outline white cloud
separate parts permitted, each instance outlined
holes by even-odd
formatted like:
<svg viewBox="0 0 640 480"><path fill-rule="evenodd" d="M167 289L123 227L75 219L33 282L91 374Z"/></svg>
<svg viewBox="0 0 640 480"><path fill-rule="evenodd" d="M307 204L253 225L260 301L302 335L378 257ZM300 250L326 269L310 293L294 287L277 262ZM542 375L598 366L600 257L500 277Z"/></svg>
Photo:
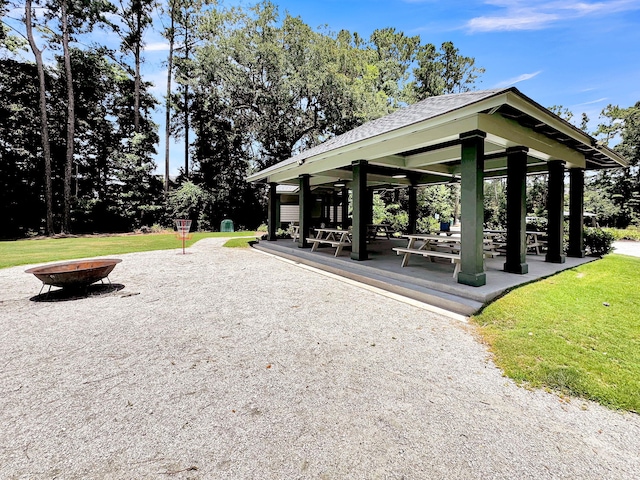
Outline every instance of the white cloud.
<svg viewBox="0 0 640 480"><path fill-rule="evenodd" d="M530 1L516 0L486 0L485 4L497 7L504 11L495 15L480 16L473 18L467 22L466 27L472 32L509 31L538 30L546 28L556 22L570 20L582 17L597 15L603 16L615 13L640 9L640 3L636 0L616 0L605 2L581 1L545 1L532 5Z"/></svg>
<svg viewBox="0 0 640 480"><path fill-rule="evenodd" d="M607 98L609 97L604 97L602 98L582 103L581 103L575 106L583 106L595 104L603 102L609 99Z"/></svg>
<svg viewBox="0 0 640 480"><path fill-rule="evenodd" d="M158 51L168 51L169 49L169 44L166 42L154 42L148 44L144 46L144 50L145 52Z"/></svg>
<svg viewBox="0 0 640 480"><path fill-rule="evenodd" d="M546 25L558 19L558 15L519 11L503 16L499 16L489 17L485 16L473 18L467 23L467 27L473 32L503 31L526 30L536 30L544 28Z"/></svg>
<svg viewBox="0 0 640 480"><path fill-rule="evenodd" d="M495 88L501 88L513 85L517 83L531 79L543 72L540 70L532 73L525 73L513 78L500 82L493 87Z"/></svg>

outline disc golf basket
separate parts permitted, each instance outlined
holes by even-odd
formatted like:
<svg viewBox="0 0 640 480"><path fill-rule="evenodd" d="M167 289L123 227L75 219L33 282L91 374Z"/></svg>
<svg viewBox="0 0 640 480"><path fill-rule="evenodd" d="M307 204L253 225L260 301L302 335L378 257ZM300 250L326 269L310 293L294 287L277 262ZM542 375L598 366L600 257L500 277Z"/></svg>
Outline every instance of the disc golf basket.
<svg viewBox="0 0 640 480"><path fill-rule="evenodd" d="M177 234L178 238L182 240L182 246L183 254L185 254L185 247L186 241L192 238L192 234L190 232L191 225L192 221L185 219L178 219L174 222L176 222Z"/></svg>

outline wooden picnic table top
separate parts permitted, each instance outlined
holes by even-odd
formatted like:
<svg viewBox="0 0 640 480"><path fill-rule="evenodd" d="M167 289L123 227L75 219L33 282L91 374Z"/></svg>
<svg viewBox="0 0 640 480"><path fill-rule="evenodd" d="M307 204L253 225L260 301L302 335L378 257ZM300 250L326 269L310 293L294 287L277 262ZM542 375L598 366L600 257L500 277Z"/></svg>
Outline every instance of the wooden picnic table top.
<svg viewBox="0 0 640 480"><path fill-rule="evenodd" d="M452 242L461 243L461 239L460 235L456 235L446 236L435 234L406 234L401 236L404 238L420 240L432 240L451 243ZM485 238L484 241L486 244L492 240L489 238Z"/></svg>
<svg viewBox="0 0 640 480"><path fill-rule="evenodd" d="M484 232L492 234L505 234L508 232L505 230L484 230ZM525 231L526 234L531 235L546 235L546 232L538 231Z"/></svg>
<svg viewBox="0 0 640 480"><path fill-rule="evenodd" d="M342 229L334 228L326 228L322 227L320 228L315 228L313 229L317 232L332 233L351 233L349 232L351 231Z"/></svg>
<svg viewBox="0 0 640 480"><path fill-rule="evenodd" d="M461 240L456 237L449 236L445 236L434 234L405 234L401 236L404 238L412 239L410 238L425 240L430 240L445 241L449 242L453 241L457 242Z"/></svg>

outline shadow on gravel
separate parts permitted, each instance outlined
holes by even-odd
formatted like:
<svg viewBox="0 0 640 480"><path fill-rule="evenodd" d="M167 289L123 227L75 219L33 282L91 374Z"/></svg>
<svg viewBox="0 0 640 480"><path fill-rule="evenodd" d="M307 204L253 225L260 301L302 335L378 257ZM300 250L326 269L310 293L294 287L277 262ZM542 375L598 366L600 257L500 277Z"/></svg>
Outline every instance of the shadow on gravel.
<svg viewBox="0 0 640 480"><path fill-rule="evenodd" d="M30 298L30 301L37 302L59 302L77 300L107 295L117 292L124 289L125 285L121 284L113 283L111 284L95 284L79 289L58 289L43 293Z"/></svg>

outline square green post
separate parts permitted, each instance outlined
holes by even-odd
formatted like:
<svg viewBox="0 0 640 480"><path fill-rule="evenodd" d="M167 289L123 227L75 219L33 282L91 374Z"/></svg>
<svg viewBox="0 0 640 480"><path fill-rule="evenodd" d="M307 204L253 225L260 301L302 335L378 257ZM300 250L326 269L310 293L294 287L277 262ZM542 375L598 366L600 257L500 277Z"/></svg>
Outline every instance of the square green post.
<svg viewBox="0 0 640 480"><path fill-rule="evenodd" d="M412 183L408 188L408 225L407 229L409 234L416 234L417 218L417 190L416 186Z"/></svg>
<svg viewBox="0 0 640 480"><path fill-rule="evenodd" d="M482 286L486 284L486 276L484 272L483 253L483 230L484 208L483 202L484 194L483 190L484 174L484 140L487 134L479 130L460 134L461 144L461 215L462 219L461 236L461 269L458 275L458 283L473 286Z"/></svg>
<svg viewBox="0 0 640 480"><path fill-rule="evenodd" d="M273 241L277 240L276 233L278 226L278 212L279 204L276 191L277 187L276 183L271 182L269 185L268 208L268 234L267 238L269 241Z"/></svg>
<svg viewBox="0 0 640 480"><path fill-rule="evenodd" d="M569 215L569 242L567 256L581 258L585 257L583 220L584 212L584 169L574 168L569 171L570 178Z"/></svg>
<svg viewBox="0 0 640 480"><path fill-rule="evenodd" d="M528 266L526 262L526 181L528 148L520 146L507 149L507 232L506 261L504 265L504 271L519 274L528 274Z"/></svg>
<svg viewBox="0 0 640 480"><path fill-rule="evenodd" d="M366 244L367 236L367 226L368 220L372 206L370 203L371 196L367 190L367 172L368 162L364 160L352 161L353 183L352 187L353 195L353 215L352 238L352 245L351 258L355 260L362 261L368 259Z"/></svg>
<svg viewBox="0 0 640 480"><path fill-rule="evenodd" d="M343 229L347 229L349 225L348 218L349 196L349 190L346 186L342 187L341 202L341 209L342 223L341 225Z"/></svg>
<svg viewBox="0 0 640 480"><path fill-rule="evenodd" d="M565 171L564 166L564 161L560 160L550 160L548 164L549 177L548 182L547 207L548 215L547 240L547 253L544 261L551 263L565 263L564 246L564 175Z"/></svg>
<svg viewBox="0 0 640 480"><path fill-rule="evenodd" d="M311 225L311 200L312 202L310 187L310 177L307 173L299 176L300 187L299 188L299 235L298 244L299 248L309 248L310 246L306 239Z"/></svg>

